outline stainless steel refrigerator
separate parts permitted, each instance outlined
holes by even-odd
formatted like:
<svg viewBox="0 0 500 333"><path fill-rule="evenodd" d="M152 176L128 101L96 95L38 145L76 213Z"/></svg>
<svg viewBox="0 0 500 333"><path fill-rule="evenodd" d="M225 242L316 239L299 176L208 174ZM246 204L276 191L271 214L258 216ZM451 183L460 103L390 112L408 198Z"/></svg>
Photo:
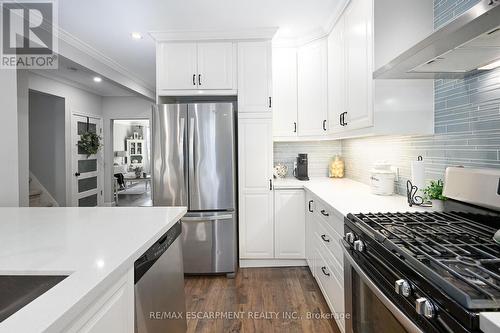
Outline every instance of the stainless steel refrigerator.
<svg viewBox="0 0 500 333"><path fill-rule="evenodd" d="M154 206L188 206L188 213L182 220L183 231L182 236L184 264L184 272L190 274L225 273L230 275L236 273L237 261L237 251L236 234L237 222L236 199L236 137L235 104L228 102L222 103L166 104L155 106L153 112L153 159L152 176L153 182L152 193Z"/></svg>

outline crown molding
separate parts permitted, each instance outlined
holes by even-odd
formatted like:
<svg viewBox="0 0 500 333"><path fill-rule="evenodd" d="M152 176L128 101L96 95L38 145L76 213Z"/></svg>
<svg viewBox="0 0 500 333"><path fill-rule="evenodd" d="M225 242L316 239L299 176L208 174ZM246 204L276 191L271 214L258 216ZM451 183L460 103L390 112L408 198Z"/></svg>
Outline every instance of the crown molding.
<svg viewBox="0 0 500 333"><path fill-rule="evenodd" d="M157 42L184 41L234 40L271 40L274 36L278 29L278 27L267 27L263 28L246 29L232 30L207 30L203 31L197 30L181 30L159 31L151 31L147 33Z"/></svg>
<svg viewBox="0 0 500 333"><path fill-rule="evenodd" d="M300 47L304 45L312 42L319 39L324 38L328 36L339 19L349 4L351 0L343 0L335 9L329 17L327 21L323 24L303 35L293 38L273 38L273 47Z"/></svg>

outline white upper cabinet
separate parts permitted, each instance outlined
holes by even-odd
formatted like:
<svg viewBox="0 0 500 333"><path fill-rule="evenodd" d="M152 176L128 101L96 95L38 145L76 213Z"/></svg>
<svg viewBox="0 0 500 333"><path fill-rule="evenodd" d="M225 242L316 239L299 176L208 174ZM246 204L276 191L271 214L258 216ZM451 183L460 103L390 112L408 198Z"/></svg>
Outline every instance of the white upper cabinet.
<svg viewBox="0 0 500 333"><path fill-rule="evenodd" d="M328 134L327 107L327 42L325 38L308 44L299 48L298 55L298 132L299 136L320 136Z"/></svg>
<svg viewBox="0 0 500 333"><path fill-rule="evenodd" d="M372 88L373 84L372 75L373 70L372 23L372 0L353 0L347 9L344 16L345 22L345 65L347 82L346 85L346 113L343 118L344 126L349 126L349 129L354 129L366 127L373 125L373 117Z"/></svg>
<svg viewBox="0 0 500 333"><path fill-rule="evenodd" d="M254 113L271 112L272 105L271 84L272 84L271 75L272 60L271 55L271 41L264 42L242 42L238 43L238 112L246 112Z"/></svg>
<svg viewBox="0 0 500 333"><path fill-rule="evenodd" d="M351 0L347 7L328 37L328 104L329 130L333 138L352 137L371 135L419 135L434 134L434 96L432 80L373 80L374 63L385 63L422 38L432 32L433 6L431 1L411 1L395 2L391 0ZM394 22L401 22L404 26L404 31L394 28Z"/></svg>
<svg viewBox="0 0 500 333"><path fill-rule="evenodd" d="M159 90L184 90L197 89L197 47L196 43L160 43L158 49L157 55L158 87Z"/></svg>
<svg viewBox="0 0 500 333"><path fill-rule="evenodd" d="M331 133L335 133L341 131L343 128L340 115L346 111L345 90L346 92L345 59L344 34L344 19L342 16L333 29L328 38L328 109L329 129Z"/></svg>
<svg viewBox="0 0 500 333"><path fill-rule="evenodd" d="M273 133L275 137L296 137L298 129L297 110L297 48L274 48L272 57L273 99Z"/></svg>
<svg viewBox="0 0 500 333"><path fill-rule="evenodd" d="M197 43L198 51L198 75L197 79L198 89L222 89L233 89L234 68L233 43L229 42L216 42L212 43Z"/></svg>
<svg viewBox="0 0 500 333"><path fill-rule="evenodd" d="M160 43L158 49L157 57L158 67L158 90L227 90L234 89L234 77L235 69L234 48L232 42L214 42L198 43L173 42L169 43Z"/></svg>

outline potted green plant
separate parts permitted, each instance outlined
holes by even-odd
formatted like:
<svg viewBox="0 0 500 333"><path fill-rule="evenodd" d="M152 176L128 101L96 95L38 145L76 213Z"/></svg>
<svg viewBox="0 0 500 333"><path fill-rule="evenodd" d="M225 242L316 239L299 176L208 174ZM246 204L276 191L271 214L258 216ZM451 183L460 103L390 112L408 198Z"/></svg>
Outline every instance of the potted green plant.
<svg viewBox="0 0 500 333"><path fill-rule="evenodd" d="M433 179L430 183L423 191L425 199L432 202L432 207L437 211L443 211L444 207L444 203L447 199L443 194L443 190L444 184L442 180L433 181Z"/></svg>
<svg viewBox="0 0 500 333"><path fill-rule="evenodd" d="M143 167L138 166L133 169L135 174L136 178L141 178L142 168Z"/></svg>

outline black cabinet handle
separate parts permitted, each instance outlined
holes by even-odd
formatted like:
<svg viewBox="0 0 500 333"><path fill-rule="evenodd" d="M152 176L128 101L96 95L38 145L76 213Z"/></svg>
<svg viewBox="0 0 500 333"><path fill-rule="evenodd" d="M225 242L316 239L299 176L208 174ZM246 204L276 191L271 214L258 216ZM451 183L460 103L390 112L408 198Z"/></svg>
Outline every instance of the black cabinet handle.
<svg viewBox="0 0 500 333"><path fill-rule="evenodd" d="M348 112L343 112L341 115L341 125L343 126L347 126L347 122L345 120L345 116L347 113Z"/></svg>
<svg viewBox="0 0 500 333"><path fill-rule="evenodd" d="M273 107L272 106L272 99L273 98L269 97L269 108Z"/></svg>
<svg viewBox="0 0 500 333"><path fill-rule="evenodd" d="M311 205L312 205L313 201L314 200L310 200L308 203L308 208L309 212L313 212Z"/></svg>
<svg viewBox="0 0 500 333"><path fill-rule="evenodd" d="M326 124L327 120L323 120L323 130L326 131L327 129L326 128Z"/></svg>
<svg viewBox="0 0 500 333"><path fill-rule="evenodd" d="M79 172L76 172L74 175L77 177L81 175Z"/></svg>
<svg viewBox="0 0 500 333"><path fill-rule="evenodd" d="M199 74L198 77L198 84L201 86L202 85L201 80L201 74Z"/></svg>
<svg viewBox="0 0 500 333"><path fill-rule="evenodd" d="M342 127L343 125L343 114L345 113L341 113L339 116L339 123Z"/></svg>
<svg viewBox="0 0 500 333"><path fill-rule="evenodd" d="M329 276L330 276L330 272L329 274L326 270L327 269L324 265L322 268L321 266L321 269L324 275Z"/></svg>
<svg viewBox="0 0 500 333"><path fill-rule="evenodd" d="M269 179L269 189L272 190L273 189L272 184L272 179Z"/></svg>
<svg viewBox="0 0 500 333"><path fill-rule="evenodd" d="M330 238L329 240L326 235L321 235L322 240L325 242L329 243L330 242Z"/></svg>
<svg viewBox="0 0 500 333"><path fill-rule="evenodd" d="M196 78L196 74L193 74L192 81L193 81L193 85L196 85L196 80L195 82Z"/></svg>
<svg viewBox="0 0 500 333"><path fill-rule="evenodd" d="M328 214L325 210L321 210L321 214L325 216L329 216L329 212Z"/></svg>
<svg viewBox="0 0 500 333"><path fill-rule="evenodd" d="M294 122L294 133L298 132L297 131L297 124L298 123Z"/></svg>

